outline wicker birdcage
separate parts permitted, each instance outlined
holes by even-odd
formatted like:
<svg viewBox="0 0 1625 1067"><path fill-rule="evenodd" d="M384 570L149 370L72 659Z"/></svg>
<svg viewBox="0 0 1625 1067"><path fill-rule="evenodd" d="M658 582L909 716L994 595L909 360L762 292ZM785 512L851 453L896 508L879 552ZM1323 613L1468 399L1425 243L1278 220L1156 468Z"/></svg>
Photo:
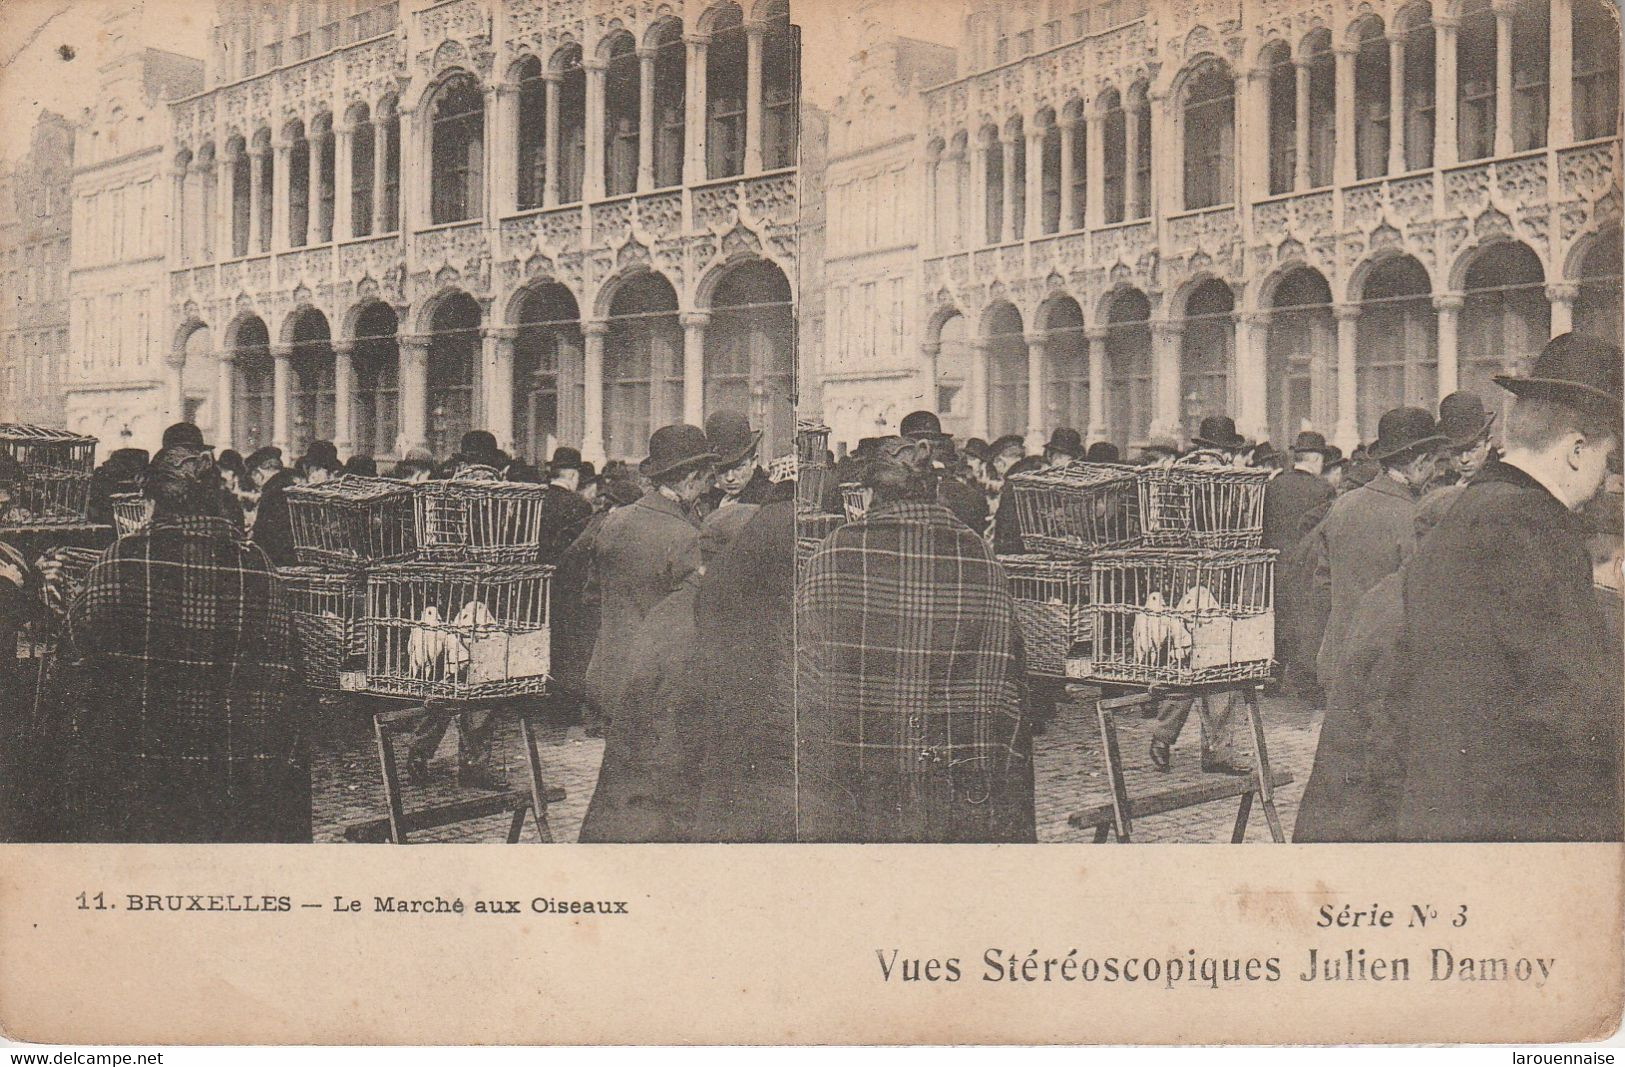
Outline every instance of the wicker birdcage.
<svg viewBox="0 0 1625 1067"><path fill-rule="evenodd" d="M87 521L90 481L95 463L95 438L32 425L0 423L0 448L18 462L22 475L19 483L10 487L10 502L0 506L0 527L35 527L82 524Z"/></svg>
<svg viewBox="0 0 1625 1067"><path fill-rule="evenodd" d="M344 475L318 485L291 487L286 491L295 554L303 565L354 567L413 559L417 548L412 487L389 479Z"/></svg>
<svg viewBox="0 0 1625 1067"><path fill-rule="evenodd" d="M840 487L844 511L847 521L854 522L864 518L873 497L873 488L859 483L843 483Z"/></svg>
<svg viewBox="0 0 1625 1067"><path fill-rule="evenodd" d="M798 578L803 575L807 565L818 548L823 543L823 537L803 536L797 538L795 551L796 569Z"/></svg>
<svg viewBox="0 0 1625 1067"><path fill-rule="evenodd" d="M1270 472L1260 469L1177 463L1139 468L1138 473L1140 521L1144 544L1158 547L1257 548L1262 540L1263 499Z"/></svg>
<svg viewBox="0 0 1625 1067"><path fill-rule="evenodd" d="M508 696L545 692L550 668L550 589L553 567L535 564L474 565L418 562L372 568L367 574L366 654L368 690L402 696L463 698Z"/></svg>
<svg viewBox="0 0 1625 1067"><path fill-rule="evenodd" d="M801 511L796 515L796 528L798 537L821 540L836 529L845 524L847 520L844 516L813 511Z"/></svg>
<svg viewBox="0 0 1625 1067"><path fill-rule="evenodd" d="M1092 634L1092 618L1088 610L1091 592L1091 567L1088 561L1024 554L997 557L1008 578L1022 635L1028 673L1065 677L1067 659L1087 652Z"/></svg>
<svg viewBox="0 0 1625 1067"><path fill-rule="evenodd" d="M527 563L537 560L542 532L542 512L547 486L535 484L488 481L448 480L415 484L415 526L419 560L448 562Z"/></svg>
<svg viewBox="0 0 1625 1067"><path fill-rule="evenodd" d="M796 494L798 503L813 510L821 510L826 495L833 482L834 474L832 468L824 465L821 460L815 464L803 460L798 463Z"/></svg>
<svg viewBox="0 0 1625 1067"><path fill-rule="evenodd" d="M1183 686L1268 678L1274 654L1274 550L1244 549L1139 548L1098 554L1092 559L1091 586L1092 647L1086 663L1073 673L1097 681L1140 685Z"/></svg>
<svg viewBox="0 0 1625 1067"><path fill-rule="evenodd" d="M95 548L73 547L56 548L48 555L60 563L60 589L64 604L71 604L83 589L93 566L104 556L104 550Z"/></svg>
<svg viewBox="0 0 1625 1067"><path fill-rule="evenodd" d="M303 675L311 687L328 690L359 690L365 688L366 671L365 638L366 577L360 570L329 570L306 566L281 568L278 572L290 603L290 608L301 645Z"/></svg>
<svg viewBox="0 0 1625 1067"><path fill-rule="evenodd" d="M1016 475L1007 479L1003 491L1012 494L1022 545L1027 552L1043 552L1075 558L1087 558L1092 552L1132 546L1141 542L1140 497L1136 482L1137 468L1111 464L1075 463L1054 470Z"/></svg>
<svg viewBox="0 0 1625 1067"><path fill-rule="evenodd" d="M150 523L153 511L153 500L139 493L113 494L111 501L116 533L121 537L134 533Z"/></svg>
<svg viewBox="0 0 1625 1067"><path fill-rule="evenodd" d="M808 422L798 424L796 432L797 455L801 463L822 466L826 464L826 456L831 429L827 426Z"/></svg>

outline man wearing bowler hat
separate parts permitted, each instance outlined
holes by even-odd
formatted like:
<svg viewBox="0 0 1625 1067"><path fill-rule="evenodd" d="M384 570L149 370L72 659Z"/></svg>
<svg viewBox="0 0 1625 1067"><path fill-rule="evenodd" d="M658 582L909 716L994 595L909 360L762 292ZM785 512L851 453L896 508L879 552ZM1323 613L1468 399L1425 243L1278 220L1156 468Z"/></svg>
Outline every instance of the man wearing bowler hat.
<svg viewBox="0 0 1625 1067"><path fill-rule="evenodd" d="M1043 458L1046 466L1052 468L1060 467L1082 458L1085 450L1081 435L1075 428L1064 426L1054 430L1044 449Z"/></svg>
<svg viewBox="0 0 1625 1067"><path fill-rule="evenodd" d="M578 491L583 464L579 450L569 446L558 446L548 466L549 483L544 492L538 562L556 566L564 552L582 532L593 511L592 506Z"/></svg>
<svg viewBox="0 0 1625 1067"><path fill-rule="evenodd" d="M589 589L596 588L600 607L599 634L583 685L591 705L587 718L589 730L602 730L601 718L612 719L631 670L630 654L634 637L647 612L681 583L687 574L700 566L698 543L700 524L695 508L701 496L712 487L717 456L700 427L674 423L657 429L649 438L649 453L638 470L655 488L630 505L610 511L592 533L588 549Z"/></svg>
<svg viewBox="0 0 1625 1067"><path fill-rule="evenodd" d="M762 432L751 428L746 415L733 411L713 412L705 421L705 434L711 448L717 455L715 485L701 499L700 513L707 514L724 505L741 503L760 504L769 500L773 485L767 474L756 462Z"/></svg>
<svg viewBox="0 0 1625 1067"><path fill-rule="evenodd" d="M925 441L931 443L932 467L937 500L964 524L980 536L985 536L988 525L988 502L984 495L948 472L953 465L954 451L951 434L943 433L939 417L933 412L921 410L906 415L900 425L900 437L912 441Z"/></svg>
<svg viewBox="0 0 1625 1067"><path fill-rule="evenodd" d="M1322 470L1331 449L1320 432L1306 430L1297 435L1292 448L1292 468L1271 479L1264 490L1262 547L1280 552L1280 559L1287 559L1307 530L1304 524L1306 518L1335 497L1335 490L1322 476ZM1295 633L1293 616L1304 605L1309 593L1306 582L1297 582L1297 572L1277 566L1276 639L1277 656L1290 682L1312 686L1314 648L1306 651L1292 644Z"/></svg>
<svg viewBox="0 0 1625 1067"><path fill-rule="evenodd" d="M1491 430L1496 414L1486 410L1483 399L1470 391L1458 391L1444 398L1439 405L1439 433L1447 439L1441 450L1441 460L1428 489L1469 481L1485 467L1493 452Z"/></svg>
<svg viewBox="0 0 1625 1067"><path fill-rule="evenodd" d="M1504 429L1505 457L1490 460L1418 549L1403 575L1404 622L1392 683L1368 753L1375 768L1392 772L1386 781L1374 781L1393 841L1620 841L1621 660L1592 588L1587 524L1577 513L1599 490L1620 459L1622 356L1617 346L1572 332L1549 341L1527 376L1497 376L1496 382L1516 397Z"/></svg>

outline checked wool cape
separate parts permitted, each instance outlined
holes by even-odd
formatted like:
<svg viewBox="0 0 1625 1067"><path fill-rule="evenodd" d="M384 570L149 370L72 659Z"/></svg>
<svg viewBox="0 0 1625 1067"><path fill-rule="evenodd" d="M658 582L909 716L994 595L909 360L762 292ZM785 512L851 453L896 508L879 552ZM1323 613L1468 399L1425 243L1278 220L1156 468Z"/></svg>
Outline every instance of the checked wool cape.
<svg viewBox="0 0 1625 1067"><path fill-rule="evenodd" d="M797 591L797 638L798 834L803 841L1033 841L1035 836L1030 728L1024 717L1024 668L1019 630L1005 577L980 539L938 503L893 502L872 507L863 519L837 529L815 551Z"/></svg>

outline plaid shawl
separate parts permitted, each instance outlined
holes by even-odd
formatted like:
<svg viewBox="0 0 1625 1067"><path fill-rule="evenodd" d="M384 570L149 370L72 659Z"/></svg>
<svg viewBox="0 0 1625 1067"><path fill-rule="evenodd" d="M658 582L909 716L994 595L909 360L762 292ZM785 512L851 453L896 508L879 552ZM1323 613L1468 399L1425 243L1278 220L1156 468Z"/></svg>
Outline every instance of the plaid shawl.
<svg viewBox="0 0 1625 1067"><path fill-rule="evenodd" d="M979 538L946 508L934 503L894 502L872 507L863 520L836 529L811 557L796 597L799 836L804 840L881 841L1032 841L1034 821L1030 730L1023 717L1024 671L1020 636L1006 579Z"/></svg>
<svg viewBox="0 0 1625 1067"><path fill-rule="evenodd" d="M309 784L295 636L284 590L263 550L240 540L228 520L213 517L157 518L149 528L119 540L93 568L67 617L68 655L75 660L72 738L84 807L79 834L90 839L153 841L237 841L310 840Z"/></svg>

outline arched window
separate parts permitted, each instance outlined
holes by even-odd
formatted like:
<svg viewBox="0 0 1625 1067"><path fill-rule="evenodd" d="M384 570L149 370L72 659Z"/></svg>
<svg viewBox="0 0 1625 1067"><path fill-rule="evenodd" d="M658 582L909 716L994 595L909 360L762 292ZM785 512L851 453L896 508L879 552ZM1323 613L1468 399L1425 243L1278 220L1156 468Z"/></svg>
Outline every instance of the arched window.
<svg viewBox="0 0 1625 1067"><path fill-rule="evenodd" d="M479 85L471 75L459 74L451 77L438 89L432 106L431 189L431 224L440 224L473 218L481 212L481 186L483 178L484 102Z"/></svg>
<svg viewBox="0 0 1625 1067"><path fill-rule="evenodd" d="M800 30L791 24L788 3L783 0L772 0L762 14L764 20L762 89L763 93L761 145L764 169L770 170L792 166L796 163L798 139L798 106L800 67Z"/></svg>
<svg viewBox="0 0 1625 1067"><path fill-rule="evenodd" d="M518 85L518 121L516 150L517 180L517 206L521 211L542 207L545 184L546 97L547 87L542 77L541 61L535 57L529 57L520 64L516 74Z"/></svg>
<svg viewBox="0 0 1625 1067"><path fill-rule="evenodd" d="M260 193L254 208L257 213L258 245L254 252L260 254L269 253L272 244L273 192L275 188L275 155L270 146L271 138L269 130L263 128L255 135L255 147L259 153L257 164L260 174Z"/></svg>
<svg viewBox="0 0 1625 1067"><path fill-rule="evenodd" d="M354 454L378 456L394 453L399 419L399 357L397 339L397 315L387 303L375 302L366 307L357 317L352 361L354 377L352 432Z"/></svg>
<svg viewBox="0 0 1625 1067"><path fill-rule="evenodd" d="M733 269L719 281L712 299L712 317L705 330L704 409L708 416L722 409L747 413L752 425L763 431L762 455L774 456L786 453L794 441L794 385L795 325L790 284L779 267L766 260L750 260Z"/></svg>
<svg viewBox="0 0 1625 1067"><path fill-rule="evenodd" d="M384 143L374 149L384 151L384 185L379 194L382 198L382 226L376 228L379 233L396 232L400 226L400 178L401 132L399 115L394 101L391 97L380 104L380 110L388 116L380 132Z"/></svg>
<svg viewBox="0 0 1625 1067"><path fill-rule="evenodd" d="M1335 362L1335 333L1329 285L1319 271L1300 267L1286 275L1276 287L1271 299L1267 343L1267 403L1270 440L1282 444L1290 442L1301 429L1329 429L1334 417L1332 378Z"/></svg>
<svg viewBox="0 0 1625 1067"><path fill-rule="evenodd" d="M1296 71L1286 42L1275 41L1265 51L1261 61L1269 73L1268 93L1269 103L1269 191L1272 196L1292 192L1295 167L1296 133Z"/></svg>
<svg viewBox="0 0 1625 1067"><path fill-rule="evenodd" d="M1404 56L1404 140L1405 166L1407 170L1423 169L1432 166L1435 127L1436 59L1434 32L1427 3L1416 3L1404 10L1397 21L1403 33Z"/></svg>
<svg viewBox="0 0 1625 1067"><path fill-rule="evenodd" d="M1192 73L1185 89L1182 121L1184 137L1184 202L1186 209L1204 208L1230 202L1234 159L1234 82L1227 67L1221 61L1208 61Z"/></svg>
<svg viewBox="0 0 1625 1067"><path fill-rule="evenodd" d="M317 185L315 203L316 216L311 223L311 243L327 243L333 240L334 209L336 194L335 159L335 144L331 115L322 115L313 124L313 136L310 143L310 151L316 154L316 177Z"/></svg>
<svg viewBox="0 0 1625 1067"><path fill-rule="evenodd" d="M1194 435L1202 418L1209 415L1229 413L1229 383L1234 354L1234 298L1229 286L1214 278L1200 283L1186 298L1181 337L1181 414L1186 436Z"/></svg>
<svg viewBox="0 0 1625 1067"><path fill-rule="evenodd" d="M1009 239L1018 241L1024 238L1027 194L1027 180L1025 126L1019 115L1007 123L1004 136L1006 144L1013 146L1013 151L1008 154L1014 160L1010 182L1012 203L1009 214L1011 221Z"/></svg>
<svg viewBox="0 0 1625 1067"><path fill-rule="evenodd" d="M350 211L351 237L362 237L372 235L375 190L376 140L369 110L365 104L356 104L350 112L348 118L351 130L350 161L351 200Z"/></svg>
<svg viewBox="0 0 1625 1067"><path fill-rule="evenodd" d="M1573 119L1574 135L1577 141L1617 135L1620 127L1620 50L1621 34L1618 11L1603 0L1573 0L1572 68L1573 80Z"/></svg>
<svg viewBox="0 0 1625 1067"><path fill-rule="evenodd" d="M1495 18L1489 0L1464 0L1457 44L1458 139L1459 159L1465 162L1489 157L1494 150L1496 95L1497 41Z"/></svg>
<svg viewBox="0 0 1625 1067"><path fill-rule="evenodd" d="M1513 151L1521 152L1543 147L1547 142L1549 95L1550 13L1548 0L1519 0L1513 14L1511 58L1513 95L1512 112L1513 126L1512 135Z"/></svg>
<svg viewBox="0 0 1625 1067"><path fill-rule="evenodd" d="M286 218L288 227L287 242L290 247L304 247L311 230L308 208L310 203L309 186L311 144L306 135L304 125L296 123L283 133L291 142L288 160L289 170L287 188L288 201Z"/></svg>
<svg viewBox="0 0 1625 1067"><path fill-rule="evenodd" d="M971 432L970 390L971 364L974 354L967 336L967 321L955 310L942 323L938 331L937 375L934 392L935 408L941 417L944 431L967 437Z"/></svg>
<svg viewBox="0 0 1625 1067"><path fill-rule="evenodd" d="M1103 428L1089 426L1089 358L1082 313L1076 301L1069 297L1061 297L1052 304L1044 321L1046 374L1045 417L1048 429L1067 426L1082 430L1088 426L1097 436Z"/></svg>
<svg viewBox="0 0 1625 1067"><path fill-rule="evenodd" d="M302 454L313 440L332 440L335 432L335 364L328 323L322 312L307 307L296 319L292 333L290 368L292 372L292 406L289 419L290 443L295 454Z"/></svg>
<svg viewBox="0 0 1625 1067"><path fill-rule="evenodd" d="M984 244L998 244L1002 238L1002 227L1005 209L1004 155L996 127L988 126L983 128L980 138L984 163L984 199L985 207Z"/></svg>
<svg viewBox="0 0 1625 1067"><path fill-rule="evenodd" d="M1303 43L1303 61L1307 66L1309 100L1307 148L1308 152L1307 167L1309 188L1317 188L1332 185L1336 143L1336 90L1335 59L1331 49L1331 36L1328 30L1322 29L1308 34Z"/></svg>
<svg viewBox="0 0 1625 1067"><path fill-rule="evenodd" d="M747 47L741 13L736 4L726 3L711 23L711 35L706 57L707 117L707 177L713 179L743 174L745 135L747 78Z"/></svg>
<svg viewBox="0 0 1625 1067"><path fill-rule="evenodd" d="M607 196L625 195L636 191L640 133L640 65L632 35L622 30L607 42L604 102L604 187Z"/></svg>
<svg viewBox="0 0 1625 1067"><path fill-rule="evenodd" d="M655 31L654 95L657 127L654 150L654 182L658 189L682 184L685 147L686 98L686 61L682 22L669 18Z"/></svg>
<svg viewBox="0 0 1625 1067"><path fill-rule="evenodd" d="M542 463L559 443L580 444L584 430L583 342L577 304L572 294L562 285L550 282L525 292L518 313L519 324L515 344L513 374L513 438L517 453Z"/></svg>
<svg viewBox="0 0 1625 1067"><path fill-rule="evenodd" d="M1113 298L1109 306L1106 345L1107 394L1105 407L1107 412L1109 439L1126 451L1132 442L1144 442L1149 436L1153 398L1153 371L1148 300L1139 290L1126 290Z"/></svg>
<svg viewBox="0 0 1625 1067"><path fill-rule="evenodd" d="M578 203L582 199L585 170L585 106L586 78L579 47L572 45L561 51L555 60L555 69L560 72L559 81L549 89L559 93L558 203Z"/></svg>
<svg viewBox="0 0 1625 1067"><path fill-rule="evenodd" d="M1510 404L1511 395L1495 386L1494 375L1506 373L1525 373L1550 336L1551 308L1545 294L1544 272L1537 255L1521 242L1501 241L1482 249L1469 266L1464 279L1464 301L1458 325L1458 387L1478 393L1492 407L1500 400L1504 415Z"/></svg>
<svg viewBox="0 0 1625 1067"><path fill-rule="evenodd" d="M1151 111L1144 82L1131 87L1128 98L1129 108L1125 121L1134 123L1134 158L1132 162L1132 181L1125 213L1129 218L1144 218L1149 216L1152 157L1152 134Z"/></svg>
<svg viewBox="0 0 1625 1067"><path fill-rule="evenodd" d="M636 461L645 455L651 430L679 420L682 413L683 371L683 335L677 318L677 295L663 274L645 273L624 281L616 291L610 306L609 329L604 348L604 405L605 449L610 458Z"/></svg>
<svg viewBox="0 0 1625 1067"><path fill-rule="evenodd" d="M1087 204L1088 178L1087 157L1091 147L1088 143L1088 125L1083 119L1083 106L1080 100L1068 105L1068 117L1072 124L1070 169L1071 167L1070 214L1061 224L1064 229L1073 230L1082 228L1085 224Z"/></svg>
<svg viewBox="0 0 1625 1067"><path fill-rule="evenodd" d="M1381 20L1374 16L1364 19L1358 30L1358 50L1355 60L1355 154L1357 179L1363 180L1384 175L1387 170L1390 116L1389 47Z"/></svg>
<svg viewBox="0 0 1625 1067"><path fill-rule="evenodd" d="M251 159L247 154L246 145L241 138L236 138L227 145L232 158L231 185L232 232L230 256L241 257L248 254L251 202Z"/></svg>
<svg viewBox="0 0 1625 1067"><path fill-rule="evenodd" d="M1617 346L1621 345L1625 330L1622 318L1622 243L1620 230L1614 227L1594 237L1579 266L1577 295L1574 307L1573 329L1608 341Z"/></svg>
<svg viewBox="0 0 1625 1067"><path fill-rule="evenodd" d="M272 443L274 408L274 367L269 351L269 335L263 320L252 316L238 327L233 347L235 362L235 402L233 406L235 424L232 440L244 455Z"/></svg>
<svg viewBox="0 0 1625 1067"><path fill-rule="evenodd" d="M1107 90L1099 105L1102 112L1103 150L1103 221L1109 224L1121 222L1125 219L1127 162L1126 157L1126 116L1121 105L1121 99L1116 90Z"/></svg>
<svg viewBox="0 0 1625 1067"><path fill-rule="evenodd" d="M1373 440L1381 414L1395 407L1416 406L1431 410L1437 402L1437 317L1431 302L1430 278L1421 263L1411 256L1394 256L1373 266L1362 288L1361 313L1357 321L1357 413L1361 439Z"/></svg>
<svg viewBox="0 0 1625 1067"><path fill-rule="evenodd" d="M180 210L175 222L176 242L182 264L189 264L193 259L193 246L197 221L189 218L188 185L193 167L193 156L189 149L183 149L177 155L174 162L175 169L181 189L178 199Z"/></svg>
<svg viewBox="0 0 1625 1067"><path fill-rule="evenodd" d="M991 309L985 321L987 334L988 429L990 439L1009 434L1026 434L1028 396L1027 350L1022 319L1019 311L1010 303L1001 303Z"/></svg>
<svg viewBox="0 0 1625 1067"><path fill-rule="evenodd" d="M432 316L428 353L427 380L428 425L430 449L437 456L451 456L459 445L463 434L473 426L480 348L481 313L478 304L467 293L456 293L441 299Z"/></svg>
<svg viewBox="0 0 1625 1067"><path fill-rule="evenodd" d="M1050 234L1058 232L1061 227L1061 136L1053 111L1040 116L1040 122L1044 129L1041 153L1041 190L1042 194L1041 215L1041 228L1043 233Z"/></svg>

